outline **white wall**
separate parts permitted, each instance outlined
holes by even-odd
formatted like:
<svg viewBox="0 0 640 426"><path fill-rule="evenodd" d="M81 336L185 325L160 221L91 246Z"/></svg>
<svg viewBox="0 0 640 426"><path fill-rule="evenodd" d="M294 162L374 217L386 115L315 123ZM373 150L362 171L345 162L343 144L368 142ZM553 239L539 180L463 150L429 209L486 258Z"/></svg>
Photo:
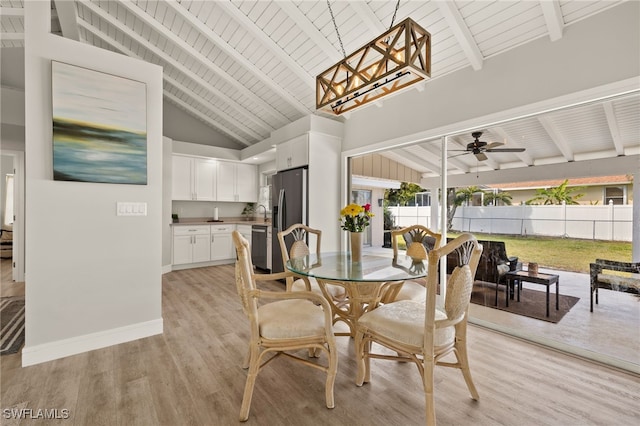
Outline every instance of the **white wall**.
<svg viewBox="0 0 640 426"><path fill-rule="evenodd" d="M348 154L363 153L400 143L410 143L464 130L463 125L472 127L486 125L488 119L501 112L631 78L640 76L640 2L628 2L565 28L563 39L553 42L544 37L492 58L486 59L481 70L477 71L468 68L427 82L423 91L412 90L384 101L384 108L370 107L354 112L346 122L343 148ZM534 104L530 112L536 112Z"/></svg>
<svg viewBox="0 0 640 426"><path fill-rule="evenodd" d="M162 69L157 66L50 34L50 1L30 1L25 3L25 24L26 184L26 344L22 353L23 365L29 365L162 332L161 301L162 231ZM125 77L146 83L147 91L148 185L124 185L53 181L52 162L51 59ZM148 215L141 217L116 216L117 201L147 202Z"/></svg>
<svg viewBox="0 0 640 426"><path fill-rule="evenodd" d="M177 140L188 141L192 143L208 145L236 149L241 149L245 146L234 141L226 135L221 132L217 131L201 121L188 114L171 103L165 101L163 105L163 134L168 137Z"/></svg>

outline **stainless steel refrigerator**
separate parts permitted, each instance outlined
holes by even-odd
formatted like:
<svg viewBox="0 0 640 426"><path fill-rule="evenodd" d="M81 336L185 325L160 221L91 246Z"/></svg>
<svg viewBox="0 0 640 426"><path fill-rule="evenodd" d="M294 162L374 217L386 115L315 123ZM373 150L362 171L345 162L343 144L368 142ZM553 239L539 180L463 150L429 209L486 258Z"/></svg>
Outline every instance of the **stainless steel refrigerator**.
<svg viewBox="0 0 640 426"><path fill-rule="evenodd" d="M279 172L273 176L271 196L272 198L272 222L273 226L272 249L272 265L271 269L273 273L284 272L284 268L279 241L277 237L277 233L286 229L290 226L297 223L302 223L308 225L307 172L307 168L300 168ZM293 238L290 234L285 240L288 252L293 242Z"/></svg>

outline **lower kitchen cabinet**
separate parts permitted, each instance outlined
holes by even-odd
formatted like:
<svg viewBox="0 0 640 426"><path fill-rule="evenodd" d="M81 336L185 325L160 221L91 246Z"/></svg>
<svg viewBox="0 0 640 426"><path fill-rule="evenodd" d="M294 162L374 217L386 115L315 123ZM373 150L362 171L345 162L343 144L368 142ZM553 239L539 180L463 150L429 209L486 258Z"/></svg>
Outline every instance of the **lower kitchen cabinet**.
<svg viewBox="0 0 640 426"><path fill-rule="evenodd" d="M173 228L173 264L177 265L209 261L211 256L210 250L211 246L209 242L210 231L209 226L182 226Z"/></svg>
<svg viewBox="0 0 640 426"><path fill-rule="evenodd" d="M235 228L235 225L211 225L210 261L233 259L235 258L234 251L234 246L232 238L232 233Z"/></svg>

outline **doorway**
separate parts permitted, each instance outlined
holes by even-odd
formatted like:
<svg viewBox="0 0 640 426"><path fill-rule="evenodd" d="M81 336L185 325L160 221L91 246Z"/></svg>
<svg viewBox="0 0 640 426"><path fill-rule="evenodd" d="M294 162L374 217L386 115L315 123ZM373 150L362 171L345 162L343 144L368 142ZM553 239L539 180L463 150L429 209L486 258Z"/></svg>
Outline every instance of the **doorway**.
<svg viewBox="0 0 640 426"><path fill-rule="evenodd" d="M23 201L24 193L24 152L18 151L3 150L1 157L0 172L0 217L3 233L11 237L11 249L2 251L2 281L19 282L24 281L24 229L22 225L24 221Z"/></svg>

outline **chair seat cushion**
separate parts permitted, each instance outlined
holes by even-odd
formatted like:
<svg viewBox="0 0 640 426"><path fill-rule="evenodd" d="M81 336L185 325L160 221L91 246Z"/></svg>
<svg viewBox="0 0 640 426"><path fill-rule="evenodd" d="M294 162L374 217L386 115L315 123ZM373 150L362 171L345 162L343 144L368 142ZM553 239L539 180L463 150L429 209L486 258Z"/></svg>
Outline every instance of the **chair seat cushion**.
<svg viewBox="0 0 640 426"><path fill-rule="evenodd" d="M618 289L619 287L628 288L633 288L640 289L640 274L630 274L626 276L622 275L617 275L611 274L601 273L597 275L597 281L599 282L606 283L611 285L613 289Z"/></svg>
<svg viewBox="0 0 640 426"><path fill-rule="evenodd" d="M327 290L334 298L341 298L345 296L345 292L344 288L336 285L326 284ZM306 291L306 287L305 282L301 279L297 279L299 280L294 281L291 288L292 291ZM310 281L311 291L323 295L319 285L315 279L310 278L309 281Z"/></svg>
<svg viewBox="0 0 640 426"><path fill-rule="evenodd" d="M402 286L398 294L395 299L395 301L408 300L412 300L425 303L426 299L426 288L418 282L412 281L405 281Z"/></svg>
<svg viewBox="0 0 640 426"><path fill-rule="evenodd" d="M425 304L414 300L404 300L381 306L363 315L358 321L358 326L363 326L388 339L417 347L422 347L424 342L425 322ZM434 343L436 347L451 343L455 335L454 326L436 328ZM447 320L447 315L439 309L436 309L435 316L436 321Z"/></svg>
<svg viewBox="0 0 640 426"><path fill-rule="evenodd" d="M323 311L321 307L313 304L310 300L295 299L293 300L284 300L268 303L258 308L258 323L261 336L266 339L288 339L319 336L325 336L325 319Z"/></svg>

